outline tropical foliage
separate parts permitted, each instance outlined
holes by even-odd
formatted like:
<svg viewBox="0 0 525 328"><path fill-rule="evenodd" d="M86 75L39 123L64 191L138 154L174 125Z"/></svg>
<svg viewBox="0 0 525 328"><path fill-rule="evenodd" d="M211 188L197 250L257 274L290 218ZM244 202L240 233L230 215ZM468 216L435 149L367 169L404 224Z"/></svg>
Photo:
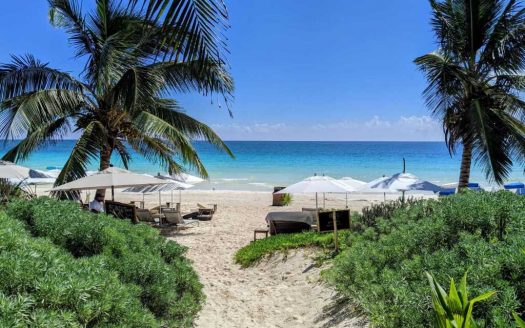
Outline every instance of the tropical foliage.
<svg viewBox="0 0 525 328"><path fill-rule="evenodd" d="M525 198L505 191L497 193L467 192L436 200L424 200L396 210L387 218L377 217L370 226L346 239L347 248L335 259L333 268L327 272L328 278L345 294L365 311L376 327L429 327L433 325L433 304L427 278L424 272L432 272L438 281L461 278L467 270L469 274L469 293L479 295L496 290L496 295L474 307L472 314L480 327L513 327L513 311L522 316L525 311L525 280L523 274L525 270L525 258L521 252L525 247ZM500 225L501 217L506 217L506 225Z"/></svg>
<svg viewBox="0 0 525 328"><path fill-rule="evenodd" d="M185 60L192 59L197 53L199 58L215 60L225 63L227 49L225 39L223 32L228 28L228 13L224 1L220 0L129 0L130 8L138 8L145 13L145 17L153 21L161 24L166 36L162 45L169 44L173 45L173 51L168 55ZM187 39L188 48L182 49L176 45L183 39Z"/></svg>
<svg viewBox="0 0 525 328"><path fill-rule="evenodd" d="M197 275L184 256L185 248L160 236L157 230L143 224L133 225L129 221L119 220L103 215L97 215L84 211L75 203L40 198L29 201L25 200L10 202L5 213L0 211L0 238L2 242L0 249L0 327L191 327L194 318L201 306L203 296Z"/></svg>
<svg viewBox="0 0 525 328"><path fill-rule="evenodd" d="M525 104L519 96L525 89L525 76L521 73L525 66L525 11L521 2L517 0L430 0L432 11L432 26L440 48L434 52L417 58L415 62L427 77L428 86L424 92L428 106L432 113L442 121L446 140L450 151L454 152L458 145L462 145L462 159L459 183L461 188L466 187L469 181L471 165L473 156L483 167L488 178L501 184L511 171L514 159L518 159L522 164L525 153L525 128L523 121L525 114Z"/></svg>
<svg viewBox="0 0 525 328"><path fill-rule="evenodd" d="M24 160L35 150L73 132L81 134L56 182L60 184L84 176L88 163L99 160L101 169L108 168L112 155L118 156L126 168L131 160L130 149L171 172L180 171L183 163L193 168L205 177L207 173L191 141L195 139L204 139L231 155L229 149L209 127L185 114L177 102L169 97L172 93L197 91L207 94L216 94L229 98L233 89L233 82L222 59L212 56L212 47L220 47L207 26L215 23L200 24L194 20L190 23L178 19L191 19L192 15L178 16L169 27L147 17L142 7L125 6L118 0L97 0L95 9L89 13L83 13L79 0L49 0L51 22L54 26L65 29L74 48L75 57L86 62L80 79L38 60L32 56L14 57L12 63L0 65L0 100L2 104L0 111L0 133L3 138L24 139L5 154L4 159L13 161ZM197 14L202 21L211 17L202 0Z"/></svg>
<svg viewBox="0 0 525 328"><path fill-rule="evenodd" d="M431 287L433 304L435 317L434 327L439 328L451 328L460 327L464 328L477 327L472 316L473 309L475 303L485 300L493 296L496 292L488 292L469 300L467 288L467 273L465 273L457 289L453 278L451 278L449 291L448 295L431 274L426 273Z"/></svg>

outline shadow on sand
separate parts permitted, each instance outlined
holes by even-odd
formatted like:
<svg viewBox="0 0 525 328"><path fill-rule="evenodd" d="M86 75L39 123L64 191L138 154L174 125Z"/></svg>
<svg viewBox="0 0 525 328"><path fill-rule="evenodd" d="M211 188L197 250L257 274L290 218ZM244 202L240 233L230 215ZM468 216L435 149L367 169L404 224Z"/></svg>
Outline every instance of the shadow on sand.
<svg viewBox="0 0 525 328"><path fill-rule="evenodd" d="M337 293L332 298L329 305L326 305L323 309L322 313L315 319L315 323L319 325L319 327L325 328L338 327L349 327L353 328L364 327L368 327L368 321L362 311L355 306L346 298Z"/></svg>

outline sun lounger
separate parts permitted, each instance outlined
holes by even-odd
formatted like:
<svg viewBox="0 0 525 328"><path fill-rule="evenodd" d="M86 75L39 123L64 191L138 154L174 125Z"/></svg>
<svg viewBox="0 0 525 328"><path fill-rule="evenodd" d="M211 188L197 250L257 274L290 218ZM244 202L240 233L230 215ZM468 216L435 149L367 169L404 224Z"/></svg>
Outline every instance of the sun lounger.
<svg viewBox="0 0 525 328"><path fill-rule="evenodd" d="M142 209L138 208L137 210L136 208L136 214L139 221L145 223L151 224L155 224L156 222L154 215L150 211L146 209Z"/></svg>
<svg viewBox="0 0 525 328"><path fill-rule="evenodd" d="M192 210L192 213L186 215L185 218L188 217L202 221L208 221L212 219L217 210L217 204L209 204L213 206L211 207L207 207L203 205L198 203L198 205L197 203L198 209Z"/></svg>
<svg viewBox="0 0 525 328"><path fill-rule="evenodd" d="M180 212L175 209L164 209L163 211L164 217L166 222L171 225L182 226L187 226L193 224L197 224L198 227L199 223L199 220L197 220L183 219L183 218Z"/></svg>
<svg viewBox="0 0 525 328"><path fill-rule="evenodd" d="M474 191L480 191L482 190L479 184L480 183L468 183L467 188Z"/></svg>
<svg viewBox="0 0 525 328"><path fill-rule="evenodd" d="M199 203L197 205L200 211L201 210L208 210L213 212L214 214L217 210L217 204L208 204L212 206L213 207L207 207Z"/></svg>
<svg viewBox="0 0 525 328"><path fill-rule="evenodd" d="M440 191L439 191L438 195L439 197L443 197L452 195L456 193L456 189L454 188L450 188L448 189L444 189Z"/></svg>
<svg viewBox="0 0 525 328"><path fill-rule="evenodd" d="M272 235L283 233L296 233L306 231L311 231L312 226L315 222L315 212L307 211L301 212L271 212L266 216L266 220L268 223L271 236Z"/></svg>

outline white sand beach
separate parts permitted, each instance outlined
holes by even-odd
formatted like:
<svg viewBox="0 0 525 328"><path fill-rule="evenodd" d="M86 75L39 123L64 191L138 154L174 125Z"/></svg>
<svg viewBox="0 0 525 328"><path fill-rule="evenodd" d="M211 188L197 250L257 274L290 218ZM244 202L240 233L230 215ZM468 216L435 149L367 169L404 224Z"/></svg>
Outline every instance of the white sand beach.
<svg viewBox="0 0 525 328"><path fill-rule="evenodd" d="M279 254L263 261L254 267L243 269L235 263L233 258L236 251L252 241L254 229L266 227L265 216L270 211L295 211L305 207L315 207L315 195L294 195L291 206L279 207L272 207L272 196L270 192L230 191L210 191L192 190L182 192L182 212L188 212L198 204L218 204L218 211L211 221L201 222L200 226L187 229L168 237L188 247L187 255L193 262L203 284L206 301L195 323L197 327L359 327L366 326L366 320L347 308L337 309L337 293L329 286L321 281L320 274L321 268L309 268L314 262L315 250L304 250L290 253L285 256ZM383 194L358 194L349 196L349 207L353 210L359 210L372 202L383 201ZM326 194L326 208L345 208L345 195ZM125 202L142 200L142 194L123 193L117 190L115 200ZM145 195L146 207L158 206L158 193ZM163 196L163 201L170 201L171 195L166 192ZM395 199L397 195L387 195L387 199ZM174 194L177 202L179 194ZM321 206L323 197L319 197ZM330 318L325 317L329 312Z"/></svg>

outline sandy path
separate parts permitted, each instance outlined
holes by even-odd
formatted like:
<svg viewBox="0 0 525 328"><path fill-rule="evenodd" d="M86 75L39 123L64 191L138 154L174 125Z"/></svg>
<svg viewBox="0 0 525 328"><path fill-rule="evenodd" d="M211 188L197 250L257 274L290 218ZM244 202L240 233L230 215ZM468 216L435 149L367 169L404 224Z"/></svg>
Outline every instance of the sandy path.
<svg viewBox="0 0 525 328"><path fill-rule="evenodd" d="M195 196L203 203L218 202L219 210L211 222L202 222L200 226L186 230L173 237L178 242L189 247L188 256L193 262L203 284L207 300L196 322L196 327L357 327L354 320L347 320L338 324L325 325L325 321L318 322L326 307L332 305L335 294L329 287L319 281L319 269L315 268L302 273L313 262L308 253L301 252L290 255L285 262L279 255L252 268L242 269L233 262L234 253L253 239L253 229L265 227L264 218L269 210L283 210L271 207L271 195L262 193L214 192L191 194L185 198L190 204ZM311 206L312 197L301 197L296 199L293 206L284 208L284 210L294 210L303 206ZM362 202L357 203L353 202L353 206L360 207Z"/></svg>

